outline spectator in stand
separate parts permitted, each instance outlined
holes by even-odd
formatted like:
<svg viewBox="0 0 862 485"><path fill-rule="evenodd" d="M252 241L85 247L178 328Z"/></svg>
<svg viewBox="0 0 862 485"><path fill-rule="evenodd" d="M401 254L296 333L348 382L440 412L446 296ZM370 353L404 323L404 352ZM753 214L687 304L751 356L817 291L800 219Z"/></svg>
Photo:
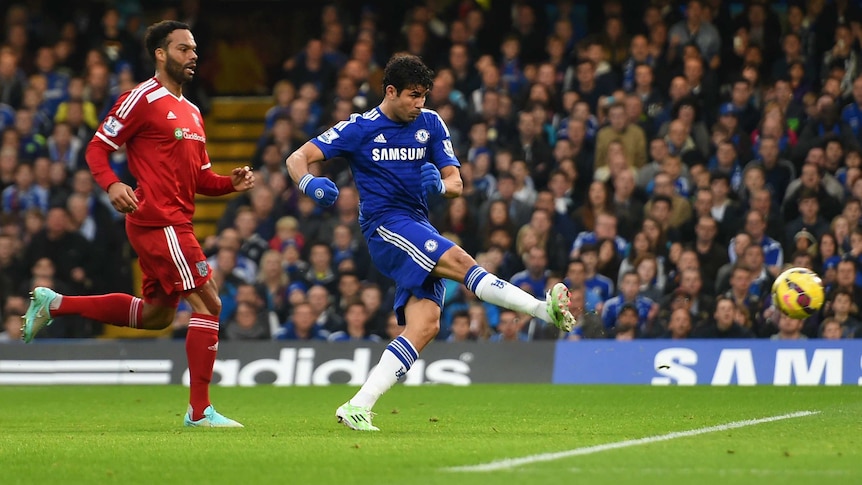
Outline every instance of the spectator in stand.
<svg viewBox="0 0 862 485"><path fill-rule="evenodd" d="M581 231L572 246L570 253L570 257L578 257L582 251L582 247L587 244L598 244L604 240L609 240L614 243L619 254L624 254L627 246L628 242L617 234L618 224L616 216L611 212L597 212L595 219L595 230L591 231Z"/></svg>
<svg viewBox="0 0 862 485"><path fill-rule="evenodd" d="M665 230L672 228L676 230L691 218L692 212L691 204L688 199L679 195L676 191L671 175L665 172L660 172L655 175L651 200L646 203L644 207L644 212L645 216L653 216L655 202L660 199L668 202L669 206L666 216L666 220L661 221Z"/></svg>
<svg viewBox="0 0 862 485"><path fill-rule="evenodd" d="M823 169L815 161L802 165L800 178L793 181L788 187L782 205L782 211L786 222L794 219L799 216L798 208L800 195L803 191L814 192L817 197L822 216L829 221L841 212L841 199L832 194L828 188Z"/></svg>
<svg viewBox="0 0 862 485"><path fill-rule="evenodd" d="M218 236L213 243L205 247L206 254L210 255L207 260L211 267L215 268L219 265L218 252L224 249L235 253L234 262L232 263L230 273L243 281L252 282L255 280L257 273L257 264L242 252L243 241L240 236L237 230L231 227L223 230Z"/></svg>
<svg viewBox="0 0 862 485"><path fill-rule="evenodd" d="M670 319L667 325L667 329L664 334L661 335L661 338L672 339L686 339L690 336L693 326L691 313L681 308L674 310L671 314Z"/></svg>
<svg viewBox="0 0 862 485"><path fill-rule="evenodd" d="M606 163L608 144L612 141L619 141L622 145L628 161L638 169L647 163L646 154L646 139L643 129L636 125L631 123L626 115L625 106L622 101L615 101L607 109L609 124L598 131L596 142L596 168Z"/></svg>
<svg viewBox="0 0 862 485"><path fill-rule="evenodd" d="M498 332L490 336L489 342L524 342L529 341L528 335L522 331L522 320L516 312L503 308L500 312L499 320L496 328Z"/></svg>
<svg viewBox="0 0 862 485"><path fill-rule="evenodd" d="M618 228L620 232L620 237L627 240L631 240L634 234L642 223L643 219L644 209L640 194L636 192L637 188L635 184L635 172L630 169L620 172L613 180L613 193L612 200L613 210L617 217L618 221Z"/></svg>
<svg viewBox="0 0 862 485"><path fill-rule="evenodd" d="M228 340L268 340L270 337L269 323L267 317L267 312L263 311L251 303L243 301L238 303L236 310L232 318L228 320L224 331L225 335Z"/></svg>
<svg viewBox="0 0 862 485"><path fill-rule="evenodd" d="M17 165L14 178L15 182L2 191L2 207L4 212L14 214L22 214L32 208L38 209L44 213L47 213L49 205L49 193L42 187L34 183L33 167L25 162Z"/></svg>
<svg viewBox="0 0 862 485"><path fill-rule="evenodd" d="M574 233L573 229L569 230L568 227L574 227L573 225L562 227L558 222L568 223L569 219L559 216L555 222L552 210L553 204L549 192L540 192L541 199L538 199L528 227L533 229L538 239L539 246L545 249L548 259L547 267L554 273L559 274L564 270L567 259L568 249L572 246L563 233Z"/></svg>
<svg viewBox="0 0 862 485"><path fill-rule="evenodd" d="M363 282L359 295L359 299L364 305L369 314L367 326L368 331L377 335L382 338L386 338L387 312L384 307L383 295L379 286L375 283Z"/></svg>
<svg viewBox="0 0 862 485"><path fill-rule="evenodd" d="M0 104L5 104L16 110L20 107L23 100L23 92L26 85L26 78L22 70L19 68L17 55L10 49L0 49Z"/></svg>
<svg viewBox="0 0 862 485"><path fill-rule="evenodd" d="M354 341L359 341L380 342L381 338L377 335L369 332L367 326L369 314L362 301L353 301L347 305L344 316L345 324L345 330L337 331L329 335L327 341L331 342Z"/></svg>
<svg viewBox="0 0 862 485"><path fill-rule="evenodd" d="M793 318L783 313L779 313L778 332L770 336L770 340L806 340L808 337L802 333L804 321L805 320Z"/></svg>
<svg viewBox="0 0 862 485"><path fill-rule="evenodd" d="M649 238L644 231L640 231L633 236L632 241L627 248L624 256L621 260L618 273L617 286L621 277L625 274L636 269L636 262L642 254L657 254L651 251L652 246ZM664 256L656 255L657 263L657 270L656 283L664 287L666 283L667 274Z"/></svg>
<svg viewBox="0 0 862 485"><path fill-rule="evenodd" d="M550 273L547 269L548 257L546 250L543 247L537 246L528 250L523 257L526 269L512 276L510 282L538 298L544 295Z"/></svg>
<svg viewBox="0 0 862 485"><path fill-rule="evenodd" d="M845 147L858 146L859 142L854 137L853 132L849 125L840 118L840 107L834 97L828 94L821 94L816 101L814 114L803 126L799 135L799 140L794 151L794 162L799 166L801 161L807 158L810 150L815 146L819 146L823 137L828 134L839 137Z"/></svg>
<svg viewBox="0 0 862 485"><path fill-rule="evenodd" d="M576 209L572 215L576 227L582 232L595 232L598 220L600 214L610 214L614 212L611 198L607 184L600 181L594 181L590 184L586 199L583 205Z"/></svg>
<svg viewBox="0 0 862 485"><path fill-rule="evenodd" d="M777 139L773 137L764 135L759 140L759 144L758 151L759 159L751 162L747 165L759 164L763 167L766 180L766 184L773 196L774 201L777 206L783 201L786 189L790 183L795 177L795 168L792 163L788 160L780 158L780 152L779 143Z"/></svg>
<svg viewBox="0 0 862 485"><path fill-rule="evenodd" d="M685 13L686 19L678 22L669 29L668 34L670 41L669 57L682 56L682 47L692 42L697 46L704 60L712 70L718 69L721 64L720 52L721 40L719 32L714 26L703 19L703 2L699 0L689 0L686 5Z"/></svg>
<svg viewBox="0 0 862 485"><path fill-rule="evenodd" d="M275 340L304 340L308 341L317 340L325 340L329 337L329 333L315 323L314 313L310 304L306 303L301 303L295 305L291 317L273 337Z"/></svg>
<svg viewBox="0 0 862 485"><path fill-rule="evenodd" d="M468 312L464 310L454 313L450 328L451 330L449 336L444 340L447 342L471 342L477 340L470 330L470 317Z"/></svg>
<svg viewBox="0 0 862 485"><path fill-rule="evenodd" d="M294 216L282 216L276 223L276 234L269 242L270 249L281 252L287 244L295 246L300 251L302 251L305 243L305 238L299 231L299 222Z"/></svg>
<svg viewBox="0 0 862 485"><path fill-rule="evenodd" d="M827 317L821 322L818 336L826 340L839 340L843 338L843 330L842 325L833 318Z"/></svg>
<svg viewBox="0 0 862 485"><path fill-rule="evenodd" d="M839 289L833 293L827 301L824 309L824 313L828 319L833 319L840 325L842 338L853 338L859 334L862 329L862 321L859 317L859 304L852 302L853 294L845 289Z"/></svg>
<svg viewBox="0 0 862 485"><path fill-rule="evenodd" d="M315 322L322 328L330 332L334 332L344 330L344 321L342 317L339 313L335 303L334 293L329 291L325 286L317 284L310 287L307 292L307 300L310 304L315 315Z"/></svg>
<svg viewBox="0 0 862 485"><path fill-rule="evenodd" d="M648 324L658 315L659 305L652 300L644 296L639 295L640 284L638 274L632 270L631 272L624 274L621 278L620 290L618 295L606 300L601 312L602 320L606 329L611 329L616 325L618 317L622 311L626 306L631 305L635 307L637 311L637 319L638 329L641 331L645 330Z"/></svg>
<svg viewBox="0 0 862 485"><path fill-rule="evenodd" d="M285 61L282 66L282 78L290 81L295 86L300 86L306 83L312 83L320 93L327 92L332 85L335 78L336 70L324 57L323 42L318 38L308 39L304 50L295 56ZM329 97L325 94L324 98Z"/></svg>
<svg viewBox="0 0 862 485"><path fill-rule="evenodd" d="M711 321L694 329L692 333L692 338L749 338L753 337L750 331L734 321L734 317L735 305L730 298L720 297L716 303L715 310Z"/></svg>
<svg viewBox="0 0 862 485"><path fill-rule="evenodd" d="M614 326L608 330L609 338L619 341L626 341L641 337L639 329L645 326L645 322L640 321L637 307L633 304L627 303L623 305L618 314Z"/></svg>
<svg viewBox="0 0 862 485"><path fill-rule="evenodd" d="M256 282L256 287L262 294L267 308L275 312L280 321L285 321L288 313L288 291L289 279L286 272L282 269L282 258L280 252L272 250L267 250L261 257L259 269Z"/></svg>
<svg viewBox="0 0 862 485"><path fill-rule="evenodd" d="M267 132L271 131L274 126L276 119L289 117L289 111L291 102L296 98L296 89L295 85L285 78L275 83L273 89L273 96L274 106L268 109L264 117L264 128Z"/></svg>
<svg viewBox="0 0 862 485"><path fill-rule="evenodd" d="M257 215L253 209L249 207L241 207L236 213L233 226L236 230L237 235L241 241L241 245L239 249L240 253L254 263L255 269L257 268L262 254L270 248L269 242L261 234L265 232L260 229L260 224ZM256 278L256 270L254 275Z"/></svg>
<svg viewBox="0 0 862 485"><path fill-rule="evenodd" d="M829 225L825 219L820 215L820 209L817 195L814 191L808 190L803 190L798 197L798 207L799 217L788 222L785 227L784 242L784 250L787 254L791 254L797 247L797 236L800 231L805 231L812 235L815 242L825 233L829 231Z"/></svg>
<svg viewBox="0 0 862 485"><path fill-rule="evenodd" d="M709 215L699 216L695 228L696 237L693 248L696 252L699 260L703 278L705 281L715 282L720 268L729 261L727 249L720 241L717 237L718 231L718 226L715 220Z"/></svg>
<svg viewBox="0 0 862 485"><path fill-rule="evenodd" d="M686 124L682 120L676 119L669 123L667 133L664 137L667 144L670 155L679 156L689 166L703 159L703 155L701 150L697 145L689 132Z"/></svg>
<svg viewBox="0 0 862 485"><path fill-rule="evenodd" d="M83 290L89 286L89 270L93 261L94 253L94 248L83 236L71 230L68 213L65 208L56 207L50 209L47 213L45 229L35 236L26 249L24 259L27 267L31 267L40 259L44 257L49 258L57 269L57 277L69 283L77 286L78 291Z"/></svg>

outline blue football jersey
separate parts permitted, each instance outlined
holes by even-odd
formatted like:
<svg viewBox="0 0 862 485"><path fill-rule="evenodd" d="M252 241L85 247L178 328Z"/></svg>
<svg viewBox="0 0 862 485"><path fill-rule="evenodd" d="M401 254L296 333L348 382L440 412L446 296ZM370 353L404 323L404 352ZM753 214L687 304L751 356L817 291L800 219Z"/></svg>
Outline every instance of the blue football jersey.
<svg viewBox="0 0 862 485"><path fill-rule="evenodd" d="M360 198L360 222L373 223L393 214L408 214L412 217L428 218L427 196L421 188L420 166L430 161L440 169L447 166L461 166L455 156L448 129L436 111L426 109L411 123L398 123L389 118L377 107L362 114L352 114L349 119L338 123L325 132L310 141L323 151L325 158L345 157L349 162Z"/></svg>

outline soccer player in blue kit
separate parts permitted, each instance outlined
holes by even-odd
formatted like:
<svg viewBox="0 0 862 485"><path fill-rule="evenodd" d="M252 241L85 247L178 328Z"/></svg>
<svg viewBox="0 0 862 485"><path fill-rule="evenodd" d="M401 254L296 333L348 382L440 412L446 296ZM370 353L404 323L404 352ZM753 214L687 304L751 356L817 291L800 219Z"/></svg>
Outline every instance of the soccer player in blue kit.
<svg viewBox="0 0 862 485"><path fill-rule="evenodd" d="M462 190L459 163L455 156L447 127L436 112L422 107L433 84L434 74L417 56L397 55L388 62L383 76L384 99L379 106L362 114L354 114L306 143L288 157L286 162L290 175L303 192L322 206L332 206L338 195L338 189L330 179L309 174L309 164L336 157L348 158L360 199L360 224L375 266L396 283L395 310L400 325L405 325L403 333L388 344L377 365L356 395L336 410L338 421L355 430L378 431L372 424L372 408L380 396L406 374L422 350L438 334L444 291L443 278L461 281L483 301L528 314L551 323L568 333L577 324L569 309L569 291L563 283L554 285L544 302L485 271L467 252L441 235L428 221L428 198L432 196L458 197Z"/></svg>

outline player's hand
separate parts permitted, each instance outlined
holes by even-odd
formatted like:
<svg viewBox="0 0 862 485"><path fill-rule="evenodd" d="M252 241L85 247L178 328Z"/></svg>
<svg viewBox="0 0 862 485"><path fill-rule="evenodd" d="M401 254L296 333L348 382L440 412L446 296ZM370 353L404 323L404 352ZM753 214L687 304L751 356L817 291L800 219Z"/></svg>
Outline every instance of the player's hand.
<svg viewBox="0 0 862 485"><path fill-rule="evenodd" d="M108 193L109 199L112 205L118 212L125 213L133 213L137 208L138 200L134 192L131 187L121 182L112 183L108 188Z"/></svg>
<svg viewBox="0 0 862 485"><path fill-rule="evenodd" d="M323 207L328 207L332 205L338 197L339 191L335 183L326 177L315 177L311 174L307 174L299 181L299 186L302 191L319 205Z"/></svg>
<svg viewBox="0 0 862 485"><path fill-rule="evenodd" d="M237 192L241 192L249 190L254 187L255 177L252 169L247 166L240 168L234 168L231 173L231 180L233 187Z"/></svg>
<svg viewBox="0 0 862 485"><path fill-rule="evenodd" d="M442 180L440 172L436 166L432 163L428 162L421 167L421 183L424 191L429 194L443 194L445 191L445 186Z"/></svg>

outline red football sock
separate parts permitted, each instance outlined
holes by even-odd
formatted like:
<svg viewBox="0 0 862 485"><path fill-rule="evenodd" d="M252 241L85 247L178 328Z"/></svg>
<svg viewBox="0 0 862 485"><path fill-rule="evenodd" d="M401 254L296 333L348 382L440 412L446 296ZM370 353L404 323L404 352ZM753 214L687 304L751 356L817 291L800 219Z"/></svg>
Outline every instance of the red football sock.
<svg viewBox="0 0 862 485"><path fill-rule="evenodd" d="M142 300L127 294L116 293L102 295L84 296L61 296L58 308L50 310L51 316L74 315L80 315L85 318L116 326L138 328L142 320L143 306Z"/></svg>
<svg viewBox="0 0 862 485"><path fill-rule="evenodd" d="M204 409L211 404L209 398L209 387L212 377L214 364L218 348L218 334L219 328L218 317L199 313L192 313L186 338L186 350L189 367L190 379L190 405L192 409L192 420L202 419Z"/></svg>

